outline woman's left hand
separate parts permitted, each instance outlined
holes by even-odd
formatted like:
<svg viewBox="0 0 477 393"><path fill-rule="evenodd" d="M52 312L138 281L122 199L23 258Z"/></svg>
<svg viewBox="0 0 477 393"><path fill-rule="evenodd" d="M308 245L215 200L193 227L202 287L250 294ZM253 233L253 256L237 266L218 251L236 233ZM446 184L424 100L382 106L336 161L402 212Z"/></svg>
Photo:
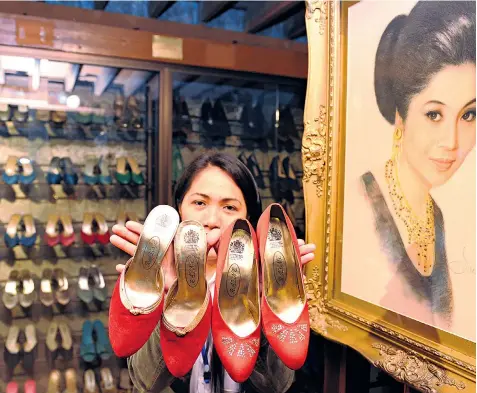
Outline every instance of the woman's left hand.
<svg viewBox="0 0 477 393"><path fill-rule="evenodd" d="M317 249L315 245L311 243L309 244L305 244L305 241L301 239L298 239L299 251L300 251L301 261L302 266L310 262L314 259L315 256L313 252Z"/></svg>

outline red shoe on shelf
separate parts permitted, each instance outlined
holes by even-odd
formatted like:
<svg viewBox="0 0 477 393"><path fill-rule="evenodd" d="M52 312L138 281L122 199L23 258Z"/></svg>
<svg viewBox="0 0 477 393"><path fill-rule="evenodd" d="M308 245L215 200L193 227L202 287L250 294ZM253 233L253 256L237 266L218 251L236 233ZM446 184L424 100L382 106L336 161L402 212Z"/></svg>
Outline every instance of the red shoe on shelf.
<svg viewBox="0 0 477 393"><path fill-rule="evenodd" d="M103 214L99 213L94 213L94 217L96 221L98 228L97 232L96 233L96 240L100 243L104 245L109 243L110 237L110 235L107 222Z"/></svg>
<svg viewBox="0 0 477 393"><path fill-rule="evenodd" d="M259 272L259 259L256 234L249 222L243 219L238 219L228 227L221 237L217 260L216 283L212 317L212 330L214 345L224 367L232 379L239 383L245 381L251 374L256 362L260 345L260 317Z"/></svg>
<svg viewBox="0 0 477 393"><path fill-rule="evenodd" d="M182 377L190 371L200 354L210 332L212 309L212 301L205 273L207 254L207 243L205 230L199 222L193 221L183 221L179 226L174 241L174 249L177 277L166 295L160 330L160 341L163 357L169 371L176 377Z"/></svg>
<svg viewBox="0 0 477 393"><path fill-rule="evenodd" d="M47 244L51 247L53 247L58 244L59 244L60 240L60 234L57 225L59 220L59 216L55 214L51 214L48 218L46 225L45 232L45 240Z"/></svg>
<svg viewBox="0 0 477 393"><path fill-rule="evenodd" d="M75 235L73 227L72 219L70 215L65 214L60 216L60 220L62 224L63 228L63 230L61 234L60 235L60 240L62 244L66 247L68 247L72 245L75 241Z"/></svg>
<svg viewBox="0 0 477 393"><path fill-rule="evenodd" d="M8 383L6 387L6 393L18 393L18 383L14 381L12 381Z"/></svg>
<svg viewBox="0 0 477 393"><path fill-rule="evenodd" d="M94 244L96 240L96 236L94 232L93 231L93 213L88 212L84 212L83 220L81 232L81 237L84 243L90 245Z"/></svg>
<svg viewBox="0 0 477 393"><path fill-rule="evenodd" d="M270 205L262 214L259 220L257 228L262 270L262 323L263 331L272 348L288 368L296 370L302 367L307 357L310 331L309 317L298 243L294 229L282 206L276 203Z"/></svg>
<svg viewBox="0 0 477 393"><path fill-rule="evenodd" d="M176 210L166 205L161 205L156 207L149 213L140 236L135 254L127 263L119 277L114 288L110 304L109 315L109 336L112 347L116 355L120 357L128 357L135 353L144 345L159 322L163 306L165 277L161 266L164 258L173 258L173 251L170 245L175 235L179 222L179 216Z"/></svg>
<svg viewBox="0 0 477 393"><path fill-rule="evenodd" d="M36 393L36 384L35 380L30 379L24 382L24 393Z"/></svg>

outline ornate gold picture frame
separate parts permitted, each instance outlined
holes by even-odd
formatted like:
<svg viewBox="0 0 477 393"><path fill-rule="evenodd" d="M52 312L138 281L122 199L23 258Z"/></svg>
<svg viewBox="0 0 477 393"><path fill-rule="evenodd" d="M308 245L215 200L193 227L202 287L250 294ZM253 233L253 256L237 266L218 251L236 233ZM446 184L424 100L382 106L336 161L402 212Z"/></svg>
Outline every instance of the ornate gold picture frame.
<svg viewBox="0 0 477 393"><path fill-rule="evenodd" d="M354 348L376 366L386 371L396 379L410 385L423 392L476 392L476 344L471 340L371 303L341 291L343 235L345 147L346 143L346 94L348 70L348 11L359 1L306 1L306 22L309 52L308 83L304 116L305 127L302 144L303 182L306 211L307 242L315 243L317 247L315 260L307 266L306 273L312 331Z"/></svg>

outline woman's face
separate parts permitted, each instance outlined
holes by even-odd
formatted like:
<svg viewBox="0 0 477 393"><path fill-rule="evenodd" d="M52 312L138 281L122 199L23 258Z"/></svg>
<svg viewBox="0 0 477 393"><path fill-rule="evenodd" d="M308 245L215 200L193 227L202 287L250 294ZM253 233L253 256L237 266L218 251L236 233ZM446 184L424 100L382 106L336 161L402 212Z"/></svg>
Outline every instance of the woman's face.
<svg viewBox="0 0 477 393"><path fill-rule="evenodd" d="M243 193L232 178L226 172L219 168L214 166L208 166L196 174L189 188L184 197L179 209L182 220L195 220L201 223L204 227L207 233L213 231L219 234L229 226L235 219L247 217L247 210Z"/></svg>
<svg viewBox="0 0 477 393"><path fill-rule="evenodd" d="M457 66L447 66L433 76L428 85L421 93L412 98L409 106L408 115L403 127L402 156L430 188L444 184L458 169L474 146L476 141L475 119L476 115L476 69L475 64L465 64Z"/></svg>

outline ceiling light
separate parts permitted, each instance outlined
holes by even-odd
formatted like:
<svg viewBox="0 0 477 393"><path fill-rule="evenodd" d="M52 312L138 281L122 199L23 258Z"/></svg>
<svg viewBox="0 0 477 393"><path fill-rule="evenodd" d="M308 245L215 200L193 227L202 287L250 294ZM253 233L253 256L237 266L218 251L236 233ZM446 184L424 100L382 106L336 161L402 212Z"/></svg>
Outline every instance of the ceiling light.
<svg viewBox="0 0 477 393"><path fill-rule="evenodd" d="M70 108L78 108L80 105L80 98L76 95L71 95L67 97L66 102L66 106Z"/></svg>

